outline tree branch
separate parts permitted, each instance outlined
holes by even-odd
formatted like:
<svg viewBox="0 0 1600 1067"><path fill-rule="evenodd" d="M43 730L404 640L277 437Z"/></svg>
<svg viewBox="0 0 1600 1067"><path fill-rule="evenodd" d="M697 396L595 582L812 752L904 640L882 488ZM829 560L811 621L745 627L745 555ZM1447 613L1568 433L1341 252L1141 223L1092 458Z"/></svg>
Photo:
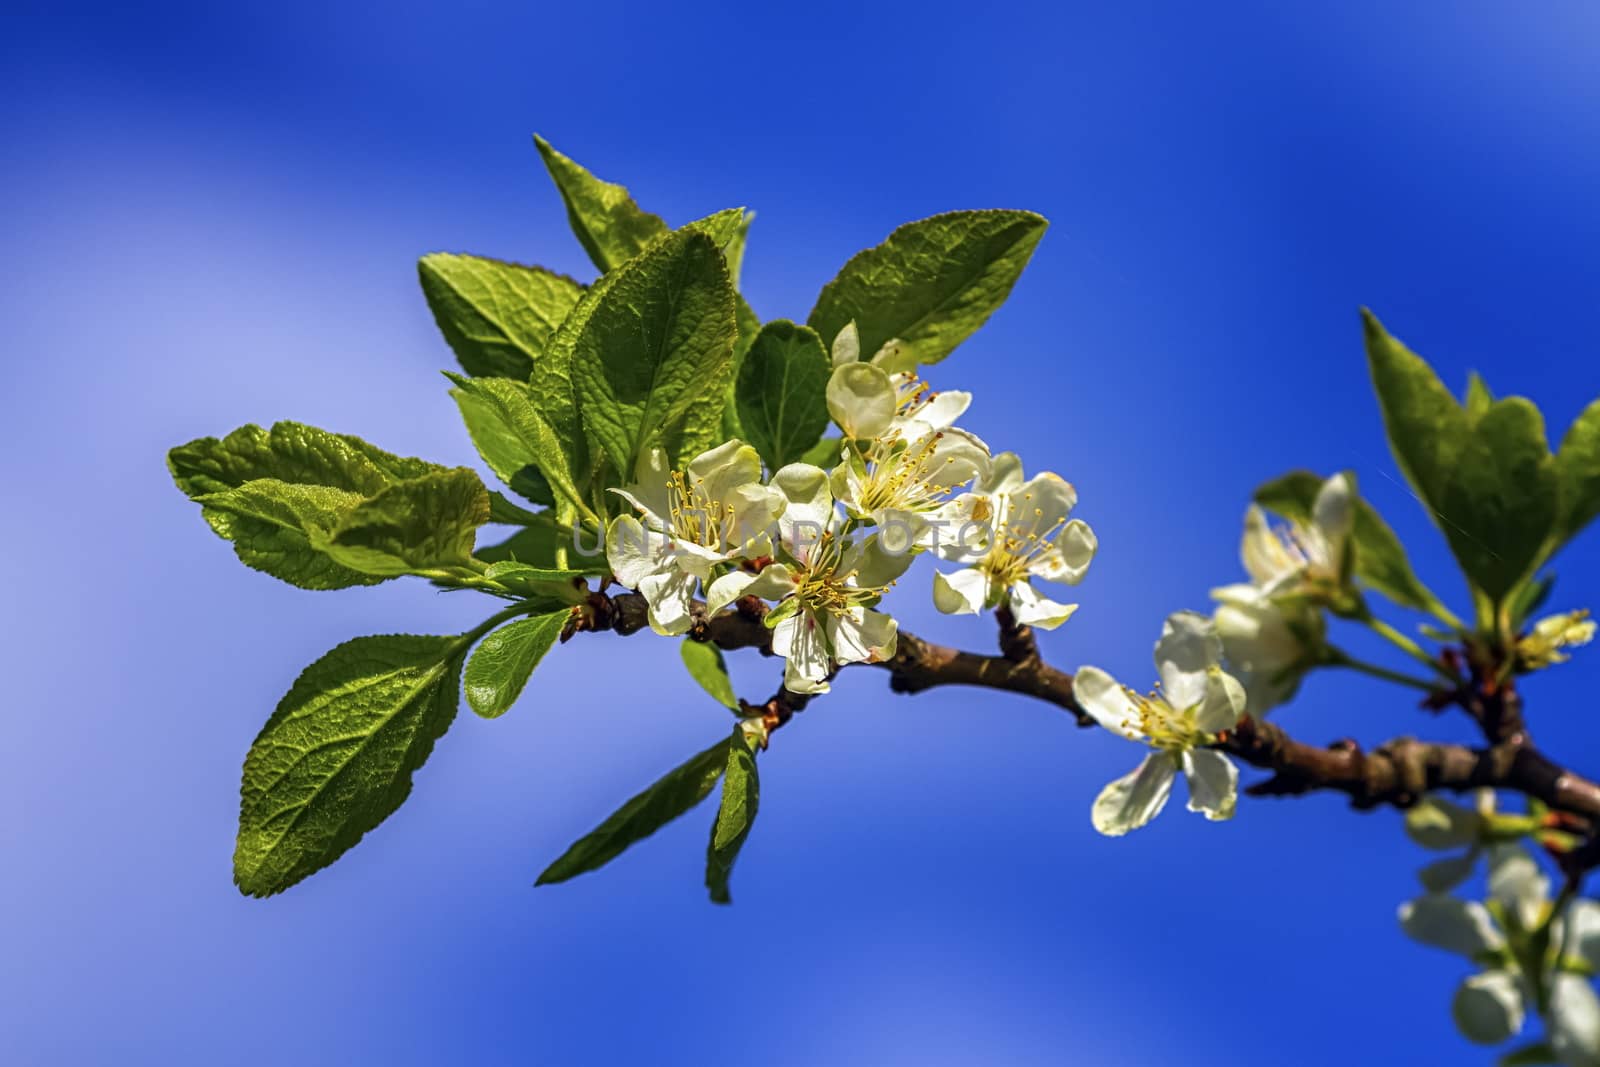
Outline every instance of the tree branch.
<svg viewBox="0 0 1600 1067"><path fill-rule="evenodd" d="M1527 738L1514 692L1509 687L1493 695L1494 707L1477 710L1489 724L1490 745L1483 748L1398 738L1366 751L1349 739L1322 748L1295 740L1276 724L1244 718L1214 746L1251 765L1274 773L1245 791L1255 796L1293 796L1324 790L1344 793L1358 810L1387 805L1409 807L1429 790L1464 791L1485 787L1517 792L1581 818L1592 831L1600 830L1600 785L1557 764L1533 746ZM911 694L942 686L963 685L1012 692L1037 699L1072 714L1081 727L1095 722L1074 699L1072 676L1042 661L1031 630L999 612L1001 656L951 649L900 631L894 657L871 665L889 672L892 691ZM691 636L729 650L752 648L771 656L771 631L764 625L765 604L752 598L707 619L699 607ZM592 594L589 617L574 628L632 634L648 625L645 599L637 593ZM783 724L810 699L783 689L763 705L745 705L765 715L769 729Z"/></svg>

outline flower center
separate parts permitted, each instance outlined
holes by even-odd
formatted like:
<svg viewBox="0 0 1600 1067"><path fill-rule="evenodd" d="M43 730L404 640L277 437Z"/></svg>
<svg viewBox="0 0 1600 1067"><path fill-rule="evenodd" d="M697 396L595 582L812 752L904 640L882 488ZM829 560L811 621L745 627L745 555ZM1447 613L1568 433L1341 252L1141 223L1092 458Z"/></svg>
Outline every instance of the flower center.
<svg viewBox="0 0 1600 1067"><path fill-rule="evenodd" d="M702 480L694 479L682 472L673 472L668 479L668 515L674 537L708 548L719 549L732 540L736 525L736 517L732 508L712 498Z"/></svg>
<svg viewBox="0 0 1600 1067"><path fill-rule="evenodd" d="M899 447L892 441L874 448L868 460L866 477L860 496L860 508L867 512L890 507L916 512L930 511L942 504L952 486L935 480L956 461L954 456L946 456L942 462L935 461L935 454L943 434L935 431L907 447Z"/></svg>
<svg viewBox="0 0 1600 1067"><path fill-rule="evenodd" d="M825 531L810 554L808 562L798 567L793 574L796 587L793 595L802 606L816 613L824 613L841 617L883 595L890 586L862 586L855 583L857 570L842 570L845 545L833 531Z"/></svg>
<svg viewBox="0 0 1600 1067"><path fill-rule="evenodd" d="M1025 527L1013 521L998 533L991 549L978 566L995 584L1009 587L1027 579L1039 559L1054 548L1053 541L1068 521L1063 517L1040 533L1037 524L1043 517L1042 509L1033 507L1034 525Z"/></svg>
<svg viewBox="0 0 1600 1067"><path fill-rule="evenodd" d="M1159 692L1144 696L1130 689L1125 689L1138 711L1137 725L1130 725L1128 735L1131 739L1142 740L1152 749L1172 753L1188 750L1210 742L1213 738L1194 724L1195 709L1191 708L1181 712L1171 707Z"/></svg>

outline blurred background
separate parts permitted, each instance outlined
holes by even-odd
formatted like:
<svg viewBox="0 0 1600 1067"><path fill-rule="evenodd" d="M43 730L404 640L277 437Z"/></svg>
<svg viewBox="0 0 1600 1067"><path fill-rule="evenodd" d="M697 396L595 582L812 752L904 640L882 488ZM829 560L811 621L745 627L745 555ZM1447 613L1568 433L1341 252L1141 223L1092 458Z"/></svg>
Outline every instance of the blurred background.
<svg viewBox="0 0 1600 1067"><path fill-rule="evenodd" d="M1299 1064L1487 1062L1453 1033L1448 1003L1464 964L1404 941L1394 920L1423 860L1392 813L1355 814L1334 797L1244 802L1234 822L1210 826L1175 804L1149 830L1112 842L1089 828L1091 798L1140 751L1017 697L955 690L898 698L875 672L851 673L780 735L763 761L763 805L725 910L708 905L701 881L708 806L596 874L535 892L536 872L637 788L726 732L727 714L692 687L669 641L580 639L548 658L515 711L493 723L462 713L398 814L334 867L268 902L243 899L229 883L239 766L252 737L301 667L353 634L464 630L488 605L409 581L335 593L305 593L243 568L168 481L163 451L195 437L290 417L449 464L478 462L437 371L454 364L417 291L414 260L428 250L470 251L592 276L532 148L535 131L675 224L736 204L756 209L744 280L759 314L800 318L844 259L903 221L958 207L1031 207L1054 224L1008 305L933 376L977 395L966 426L1075 482L1102 546L1073 621L1044 640L1047 656L1144 682L1161 619L1236 577L1239 520L1254 485L1293 466L1356 469L1366 495L1404 535L1421 574L1460 608L1461 582L1389 457L1366 379L1357 312L1365 304L1460 388L1470 369L1543 405L1555 437L1600 389L1600 11L1588 4L831 5L452 4L9 4L0 43L4 283L3 548L10 574L0 630L8 693L0 801L0 1058L11 1063L692 1063L756 1055L766 1064ZM1425 733L1469 741L1464 722L1424 717L1407 694L1356 678L1316 676L1280 720L1309 741ZM1589 774L1600 772L1599 650L1528 683L1539 740ZM992 640L984 622L934 615L924 565L896 594L907 629L981 649ZM1600 605L1594 531L1562 557L1552 609ZM735 660L744 695L768 696L779 665Z"/></svg>

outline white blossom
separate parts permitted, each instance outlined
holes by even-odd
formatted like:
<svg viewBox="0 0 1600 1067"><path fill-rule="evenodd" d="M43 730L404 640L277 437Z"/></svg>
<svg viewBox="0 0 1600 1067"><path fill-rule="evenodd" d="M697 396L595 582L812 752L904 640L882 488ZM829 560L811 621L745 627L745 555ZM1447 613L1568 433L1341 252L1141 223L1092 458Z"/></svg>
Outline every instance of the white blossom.
<svg viewBox="0 0 1600 1067"><path fill-rule="evenodd" d="M709 580L713 566L735 557L760 552L767 541L766 530L782 512L787 501L779 491L761 484L761 461L754 448L733 439L695 458L683 472L668 471L664 454L658 448L642 456L636 484L625 490L613 490L636 508L640 516L618 515L607 531L607 560L618 581L646 597L652 629L663 634L682 634L692 626L691 608L698 583Z"/></svg>
<svg viewBox="0 0 1600 1067"><path fill-rule="evenodd" d="M1217 664L1222 650L1210 621L1197 613L1181 612L1168 618L1154 650L1161 684L1147 697L1117 683L1109 674L1095 667L1082 667L1075 676L1074 692L1080 705L1106 729L1149 746L1152 750L1133 772L1110 783L1093 803L1092 820L1096 829L1109 836L1119 836L1148 823L1165 807L1176 773L1181 769L1189 787L1188 809L1215 821L1231 818L1236 807L1238 770L1226 756L1209 747L1221 732L1232 728L1246 709L1243 688Z"/></svg>
<svg viewBox="0 0 1600 1067"><path fill-rule="evenodd" d="M1021 467L1012 453L995 457L985 484L956 500L955 511L964 520L951 534L935 542L935 551L946 560L968 564L964 569L934 575L934 603L939 610L948 614L969 614L1004 605L1018 623L1052 630L1068 619L1078 605L1057 603L1039 594L1032 584L1034 578L1074 585L1082 579L1097 549L1097 540L1087 523L1068 517L1078 498L1073 486L1049 471L1023 482Z"/></svg>
<svg viewBox="0 0 1600 1067"><path fill-rule="evenodd" d="M742 568L714 580L708 589L707 610L717 611L739 597L750 595L778 601L766 620L773 626L772 651L785 659L785 687L796 693L825 693L837 665L858 662L879 662L894 656L898 626L893 618L872 608L909 562L909 556L894 558L878 551L874 538L851 539L834 505L827 472L812 465L795 463L775 472L771 483L787 500L779 523L781 556L754 572Z"/></svg>

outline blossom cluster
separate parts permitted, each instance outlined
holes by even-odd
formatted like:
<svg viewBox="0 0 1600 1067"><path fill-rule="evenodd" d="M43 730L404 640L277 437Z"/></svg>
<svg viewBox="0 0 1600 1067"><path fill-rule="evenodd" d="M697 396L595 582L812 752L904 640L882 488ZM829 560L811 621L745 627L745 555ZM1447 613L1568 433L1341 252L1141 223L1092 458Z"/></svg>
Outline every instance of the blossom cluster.
<svg viewBox="0 0 1600 1067"><path fill-rule="evenodd" d="M638 513L614 518L606 536L607 560L615 577L647 599L651 627L664 635L691 630L697 597L712 614L747 596L771 603L764 617L773 630L772 650L786 660L785 687L796 693L822 693L840 664L885 661L895 653L897 623L879 604L920 553L954 566L934 576L933 599L937 609L954 615L1004 607L1018 624L1054 629L1077 608L1051 600L1034 587L1037 580L1074 585L1082 579L1098 547L1090 526L1069 516L1078 499L1072 485L1052 472L1027 477L1014 453L994 454L982 439L955 425L972 400L965 392L935 392L915 373L891 370L899 345L893 340L863 361L857 332L851 323L834 340L826 407L842 434L839 458L831 469L796 461L765 475L756 449L732 439L673 471L658 449L644 456L632 487L617 491Z"/></svg>

